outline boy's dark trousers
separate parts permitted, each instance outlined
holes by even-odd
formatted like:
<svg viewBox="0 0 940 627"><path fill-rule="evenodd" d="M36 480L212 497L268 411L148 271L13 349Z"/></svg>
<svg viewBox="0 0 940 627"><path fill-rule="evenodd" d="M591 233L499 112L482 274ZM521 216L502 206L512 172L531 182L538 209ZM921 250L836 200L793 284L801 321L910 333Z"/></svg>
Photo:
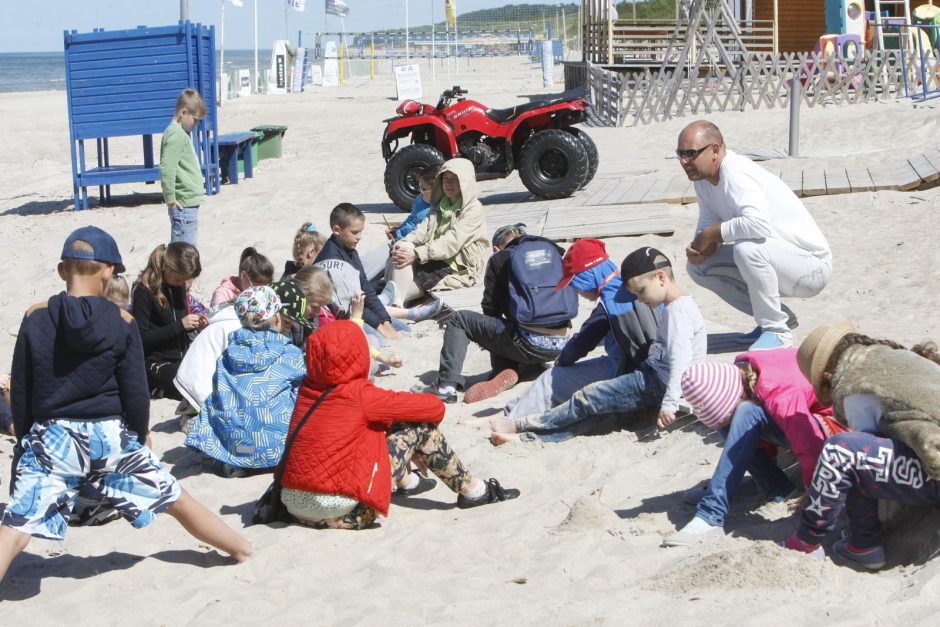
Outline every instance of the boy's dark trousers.
<svg viewBox="0 0 940 627"><path fill-rule="evenodd" d="M440 359L438 386L451 385L462 388L465 380L461 373L469 342L475 342L490 353L492 370L496 373L507 368L517 369L521 366L536 365L555 360L561 351L543 349L530 345L518 335L515 324L501 319L466 310L460 310L447 319Z"/></svg>

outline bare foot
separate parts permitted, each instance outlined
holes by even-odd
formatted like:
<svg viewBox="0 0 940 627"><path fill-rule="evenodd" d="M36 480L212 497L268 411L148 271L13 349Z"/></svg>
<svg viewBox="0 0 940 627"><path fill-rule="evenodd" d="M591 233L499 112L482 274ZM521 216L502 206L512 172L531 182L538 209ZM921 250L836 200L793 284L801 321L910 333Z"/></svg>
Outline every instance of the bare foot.
<svg viewBox="0 0 940 627"><path fill-rule="evenodd" d="M503 434L515 434L517 430L515 421L502 418L497 418L495 417L490 419L489 423L492 431Z"/></svg>
<svg viewBox="0 0 940 627"><path fill-rule="evenodd" d="M513 433L500 433L493 431L489 438L490 442L495 446L500 446L507 443L520 441L520 435Z"/></svg>

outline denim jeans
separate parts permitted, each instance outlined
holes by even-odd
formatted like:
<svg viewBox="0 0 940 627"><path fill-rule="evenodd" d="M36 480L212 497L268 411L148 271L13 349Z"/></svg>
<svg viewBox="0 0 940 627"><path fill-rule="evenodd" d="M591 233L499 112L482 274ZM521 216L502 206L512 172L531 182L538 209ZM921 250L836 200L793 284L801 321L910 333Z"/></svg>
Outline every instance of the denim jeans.
<svg viewBox="0 0 940 627"><path fill-rule="evenodd" d="M460 310L448 319L441 351L438 384L462 387L465 379L461 374L469 342L475 342L490 353L492 367L494 371L510 368L518 369L519 366L539 364L555 360L560 351L543 349L530 345L517 335L514 324L505 322L501 319L466 310Z"/></svg>
<svg viewBox="0 0 940 627"><path fill-rule="evenodd" d="M591 384L579 390L569 399L560 405L544 413L516 419L516 430L524 440L539 440L549 442L560 442L590 431L605 419L613 415L619 415L660 406L665 393L665 384L645 361L639 369L619 377Z"/></svg>
<svg viewBox="0 0 940 627"><path fill-rule="evenodd" d="M940 504L940 481L930 479L918 457L910 448L898 441L863 432L848 432L835 435L824 444L810 485L807 490L808 504L803 510L797 535L807 543L818 544L835 528L842 510L846 512L849 522L849 542L857 548L869 548L881 545L881 526L878 516L878 499L886 499L910 505L922 506Z"/></svg>
<svg viewBox="0 0 940 627"><path fill-rule="evenodd" d="M513 420L534 414L543 414L558 404L567 401L575 392L593 383L615 378L619 361L608 356L603 356L577 362L570 366L557 366L549 369L542 373L523 395L508 402L506 407L507 419Z"/></svg>
<svg viewBox="0 0 940 627"><path fill-rule="evenodd" d="M198 238L198 214L199 206L195 207L169 208L168 213L171 225L171 243L180 241L188 243L198 248L197 244Z"/></svg>
<svg viewBox="0 0 940 627"><path fill-rule="evenodd" d="M782 430L760 405L747 401L741 403L736 410L729 426L719 430L725 441L722 452L705 494L698 504L697 516L716 526L723 526L730 499L737 489L746 470L752 475L761 490L770 498L788 495L795 488L786 475L766 451L758 447L758 440L762 439L773 444L791 448Z"/></svg>

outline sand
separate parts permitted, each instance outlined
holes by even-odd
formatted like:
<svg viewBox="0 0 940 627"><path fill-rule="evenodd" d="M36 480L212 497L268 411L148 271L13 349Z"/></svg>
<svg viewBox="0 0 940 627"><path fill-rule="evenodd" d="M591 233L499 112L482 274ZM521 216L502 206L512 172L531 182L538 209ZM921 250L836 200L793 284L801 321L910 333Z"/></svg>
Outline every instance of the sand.
<svg viewBox="0 0 940 627"><path fill-rule="evenodd" d="M660 549L660 540L694 515L681 494L708 477L720 452L716 435L695 424L651 441L638 441L651 425L647 417L618 430L554 445L509 445L493 449L475 422L497 413L519 388L477 405L449 405L442 429L473 472L523 490L517 501L466 511L456 510L454 497L444 486L394 507L378 529L358 533L244 525L271 477L224 480L210 473L184 444L173 417L174 401L153 401L151 421L156 452L189 491L248 537L258 549L254 559L236 567L189 536L168 516L141 532L120 521L100 528L71 528L64 543L35 540L11 568L0 595L0 622L50 624L67 616L82 623L206 624L278 621L289 624L596 624L787 624L927 622L936 611L940 564L924 560L938 545L936 516L911 521L889 540L889 553L906 558L876 575L780 550L774 545L795 527L786 505L762 505L752 488L743 488L728 518L729 537L692 548ZM340 89L313 88L301 95L248 98L227 103L219 112L222 133L269 122L288 125L283 158L261 162L254 177L209 198L200 213L200 245L204 269L193 290L206 301L221 277L234 272L241 247L255 244L279 267L289 256L293 233L306 219L324 227L335 203L350 200L369 212L363 250L383 240L382 216L401 217L384 194L379 144L384 120L395 112L394 86L384 78L354 80ZM72 213L65 92L0 94L8 150L0 154L0 223L5 243L4 306L0 311L0 364L9 364L22 311L63 287L54 272L62 242L71 229L91 223L109 230L118 240L131 278L144 266L150 249L168 238L168 221L156 185L116 186L116 205ZM814 197L804 201L832 244L834 280L818 298L787 300L799 316L798 340L818 324L850 318L865 332L907 343L940 336L940 255L936 246L938 190ZM801 154L807 165L843 166L913 154L932 146L939 130L936 106L903 101L803 110ZM672 150L686 118L644 127L588 130L600 148L601 172L630 176L679 174ZM525 102L523 95L561 91L542 87L539 66L514 59L475 61L454 80L493 108ZM787 147L787 111L782 109L711 115L732 146ZM435 372L442 333L431 321L394 345L407 364L378 384L401 391ZM616 260L640 245L654 245L679 259L696 223L697 207L677 208L675 235L609 239L608 249ZM681 267L677 275L714 327L748 330L754 323L691 283ZM135 161L139 139L112 141L112 161ZM464 372L482 376L489 364L485 354L472 347ZM433 102L448 78L439 70L434 86L425 78L425 100ZM0 438L0 457L9 459L14 442ZM0 482L9 486L8 464L0 464Z"/></svg>

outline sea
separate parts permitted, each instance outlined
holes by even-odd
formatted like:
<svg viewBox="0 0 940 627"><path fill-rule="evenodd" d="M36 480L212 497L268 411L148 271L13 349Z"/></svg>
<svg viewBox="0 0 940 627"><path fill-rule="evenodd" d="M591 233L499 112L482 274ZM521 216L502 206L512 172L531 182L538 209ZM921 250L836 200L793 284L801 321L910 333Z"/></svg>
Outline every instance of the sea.
<svg viewBox="0 0 940 627"><path fill-rule="evenodd" d="M65 90L64 52L37 52L35 53L0 53L0 92L16 92L58 90ZM226 49L224 55L225 70L230 73L242 68L254 69L254 50ZM265 70L271 62L271 50L258 50L259 69ZM216 57L218 65L220 56L217 50Z"/></svg>

